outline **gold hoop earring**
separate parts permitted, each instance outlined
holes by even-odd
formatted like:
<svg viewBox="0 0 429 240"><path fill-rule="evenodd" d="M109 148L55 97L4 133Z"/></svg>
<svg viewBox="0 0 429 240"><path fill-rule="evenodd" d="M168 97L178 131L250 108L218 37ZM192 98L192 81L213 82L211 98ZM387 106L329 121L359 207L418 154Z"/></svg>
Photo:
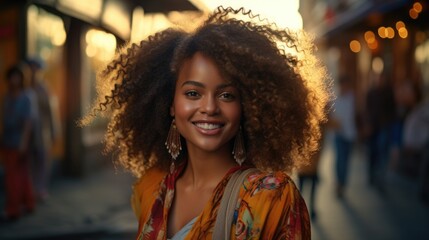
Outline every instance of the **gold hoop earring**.
<svg viewBox="0 0 429 240"><path fill-rule="evenodd" d="M180 133L178 132L177 127L175 123L175 119L173 119L173 120L170 127L165 145L172 158L172 162L170 166L170 173L173 173L175 169L175 161L179 154L182 149L181 144L180 137Z"/></svg>
<svg viewBox="0 0 429 240"><path fill-rule="evenodd" d="M241 125L235 139L233 151L232 153L234 158L239 165L241 166L243 162L244 162L246 158L246 154L243 137L242 130Z"/></svg>

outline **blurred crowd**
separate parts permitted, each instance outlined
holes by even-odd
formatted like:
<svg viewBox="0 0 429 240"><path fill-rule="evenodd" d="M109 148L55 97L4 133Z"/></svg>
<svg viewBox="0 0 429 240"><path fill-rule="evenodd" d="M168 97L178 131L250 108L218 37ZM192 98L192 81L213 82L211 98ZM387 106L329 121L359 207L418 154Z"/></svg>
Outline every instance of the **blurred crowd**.
<svg viewBox="0 0 429 240"><path fill-rule="evenodd" d="M44 202L49 197L48 184L50 176L50 157L51 147L56 135L53 116L50 101L50 96L40 72L45 64L39 59L34 58L23 61L9 68L6 72L6 92L2 100L1 113L0 156L4 174L5 192L5 209L3 219L7 221L14 221L23 215L34 211L38 202Z"/></svg>
<svg viewBox="0 0 429 240"><path fill-rule="evenodd" d="M428 202L429 187L428 183L429 177L429 171L428 167L429 155L429 102L425 94L423 87L415 85L410 81L404 81L396 85L391 82L388 74L383 73L375 79L373 85L368 91L366 97L365 111L363 116L358 123L358 129L360 133L360 138L365 143L368 163L368 182L383 191L386 178L386 171L390 170L398 173L404 176L414 178L419 186L419 193L422 200Z"/></svg>
<svg viewBox="0 0 429 240"><path fill-rule="evenodd" d="M363 146L364 154L367 167L366 182L371 186L383 193L385 189L387 172L391 171L411 180L417 184L418 194L423 203L429 204L429 98L425 95L424 88L414 85L409 80L395 86L390 80L387 73L383 73L375 78L371 87L366 91L364 111L358 112L353 81L346 74L334 80L337 90L334 95L329 113L329 120L322 128L323 135L328 131L333 133L334 161L333 171L336 179L336 196L343 199L349 176L351 155L358 144ZM298 174L301 189L304 181L309 178L312 182L309 208L313 219L316 215L314 205L318 174L320 151L314 155L313 165L299 170Z"/></svg>

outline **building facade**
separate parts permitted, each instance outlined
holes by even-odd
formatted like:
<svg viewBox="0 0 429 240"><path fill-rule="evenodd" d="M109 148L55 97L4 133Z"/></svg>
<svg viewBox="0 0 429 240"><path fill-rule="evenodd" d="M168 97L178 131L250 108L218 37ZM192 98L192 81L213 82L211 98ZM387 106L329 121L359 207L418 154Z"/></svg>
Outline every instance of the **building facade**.
<svg viewBox="0 0 429 240"><path fill-rule="evenodd" d="M95 89L96 75L100 68L112 59L117 48L131 41L138 42L154 31L169 27L174 22L190 16L197 19L202 13L189 2L182 0L178 1L164 0L160 1L108 0L18 0L16 1L0 1L0 80L4 79L6 69L19 62L29 58L37 58L42 60L44 66L42 75L50 92L51 105L55 110L57 134L52 151L52 156L54 163L62 174L77 176L83 175L95 166L106 163L105 158L102 154L103 148L102 141L107 120L98 118L88 127L79 127L77 123L85 114L90 107L96 93ZM0 81L0 98L5 92L5 86L4 81ZM111 164L111 158L108 158L107 164Z"/></svg>

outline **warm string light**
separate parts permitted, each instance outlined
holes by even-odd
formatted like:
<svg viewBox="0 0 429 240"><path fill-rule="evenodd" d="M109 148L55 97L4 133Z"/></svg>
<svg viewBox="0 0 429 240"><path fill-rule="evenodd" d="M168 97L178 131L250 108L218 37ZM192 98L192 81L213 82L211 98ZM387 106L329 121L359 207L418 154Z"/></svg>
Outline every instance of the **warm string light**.
<svg viewBox="0 0 429 240"><path fill-rule="evenodd" d="M393 39L396 35L396 33L399 37L404 39L408 37L408 31L404 22L399 20L395 23L395 27L384 26L380 26L376 31L379 37L383 39ZM369 49L374 50L378 49L378 43L376 35L373 31L366 31L364 34L364 38L367 45ZM409 14L412 19L417 19L419 14L422 12L423 8L422 4L417 1L411 6L413 7L409 10ZM356 53L360 52L361 48L361 43L357 40L352 40L349 45L351 51Z"/></svg>
<svg viewBox="0 0 429 240"><path fill-rule="evenodd" d="M370 31L366 31L364 35L364 38L368 46L371 50L374 50L378 48L378 42L374 33L375 32Z"/></svg>
<svg viewBox="0 0 429 240"><path fill-rule="evenodd" d="M352 40L349 45L351 50L351 51L356 53L360 52L361 48L361 46L360 42L356 40Z"/></svg>
<svg viewBox="0 0 429 240"><path fill-rule="evenodd" d="M405 25L404 22L400 21L399 21L397 22L396 22L395 26L398 32L398 35L402 38L407 38L408 36L408 30L407 30Z"/></svg>
<svg viewBox="0 0 429 240"><path fill-rule="evenodd" d="M412 5L414 6L409 10L409 16L413 19L417 19L423 8L420 2L416 2Z"/></svg>

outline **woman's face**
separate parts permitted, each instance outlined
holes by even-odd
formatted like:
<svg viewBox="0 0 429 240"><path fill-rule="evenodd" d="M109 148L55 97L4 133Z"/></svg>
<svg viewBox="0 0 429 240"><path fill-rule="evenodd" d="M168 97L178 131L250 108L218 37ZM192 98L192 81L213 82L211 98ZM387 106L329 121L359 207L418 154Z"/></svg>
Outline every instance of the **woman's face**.
<svg viewBox="0 0 429 240"><path fill-rule="evenodd" d="M223 78L214 62L200 53L196 53L193 57L185 62L180 70L178 79L176 85L174 100L171 109L171 115L175 117L177 127L182 136L186 139L187 145L189 149L202 150L208 152L212 152L226 149L231 150L231 141L238 131L240 123L241 113L241 108L239 91Z"/></svg>

